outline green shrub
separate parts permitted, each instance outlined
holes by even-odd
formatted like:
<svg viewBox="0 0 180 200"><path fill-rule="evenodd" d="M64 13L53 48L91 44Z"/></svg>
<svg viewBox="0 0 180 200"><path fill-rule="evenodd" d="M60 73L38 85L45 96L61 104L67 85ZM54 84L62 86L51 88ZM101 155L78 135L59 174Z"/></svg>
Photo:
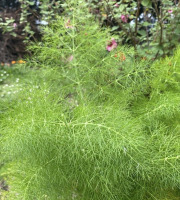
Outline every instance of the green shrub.
<svg viewBox="0 0 180 200"><path fill-rule="evenodd" d="M176 194L180 185L180 171L179 124L179 72L180 52L179 48L174 57L155 62L150 69L149 61L135 61L134 56L134 50L127 47L118 47L110 52L106 52L106 41L110 40L108 32L102 32L93 22L92 17L82 19L83 3L81 12L76 8L68 26L73 26L73 28L66 28L64 19L59 19L47 29L42 43L30 47L36 53L30 64L41 67L34 72L37 76L26 82L14 104L8 107L6 112L1 113L1 160L5 163L4 172L10 186L10 193L6 194L8 199L49 199L54 200L58 199L105 200L126 200L162 199L167 197L171 194L171 200L176 198ZM125 55L126 59L122 61L113 56L120 51ZM171 65L167 64L171 59Z"/></svg>
<svg viewBox="0 0 180 200"><path fill-rule="evenodd" d="M122 0L124 1L116 0L99 1L93 0L86 0L90 12L94 14L100 23L105 29L107 26L111 28L111 32L117 34L120 42L124 44L131 44L136 50L137 55L141 57L145 56L154 59L161 56L172 55L174 49L178 43L180 39L179 35L180 31L179 20L180 20L179 7L179 2L171 0L158 1L150 0L128 0L130 1Z"/></svg>

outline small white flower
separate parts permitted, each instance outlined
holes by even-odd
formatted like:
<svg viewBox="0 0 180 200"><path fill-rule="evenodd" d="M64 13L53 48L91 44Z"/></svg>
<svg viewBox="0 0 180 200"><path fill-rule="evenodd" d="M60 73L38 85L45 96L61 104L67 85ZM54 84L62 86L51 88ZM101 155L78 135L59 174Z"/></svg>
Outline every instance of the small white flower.
<svg viewBox="0 0 180 200"><path fill-rule="evenodd" d="M127 148L125 147L123 147L123 150L126 155L127 152Z"/></svg>

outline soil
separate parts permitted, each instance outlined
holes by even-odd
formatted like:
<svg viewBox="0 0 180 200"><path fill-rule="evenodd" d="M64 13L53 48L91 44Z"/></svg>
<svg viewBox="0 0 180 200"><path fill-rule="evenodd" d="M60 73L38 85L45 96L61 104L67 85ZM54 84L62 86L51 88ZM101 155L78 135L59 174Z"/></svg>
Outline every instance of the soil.
<svg viewBox="0 0 180 200"><path fill-rule="evenodd" d="M8 191L8 187L5 181L6 180L1 180L0 183L0 192L1 190Z"/></svg>
<svg viewBox="0 0 180 200"><path fill-rule="evenodd" d="M9 190L8 185L7 185L5 180L1 179L0 180L0 200L1 200L2 196L2 194L4 191L8 191Z"/></svg>

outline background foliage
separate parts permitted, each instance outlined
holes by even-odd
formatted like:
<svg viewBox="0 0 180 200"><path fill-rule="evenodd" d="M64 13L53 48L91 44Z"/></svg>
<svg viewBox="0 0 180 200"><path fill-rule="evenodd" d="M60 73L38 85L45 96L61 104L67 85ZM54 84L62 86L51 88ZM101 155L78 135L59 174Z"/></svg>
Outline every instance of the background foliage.
<svg viewBox="0 0 180 200"><path fill-rule="evenodd" d="M90 12L94 14L96 18L105 29L107 26L111 27L111 32L117 35L118 43L132 45L135 49L136 57L148 58L155 59L159 57L172 54L173 50L178 42L180 41L180 13L179 15L180 3L178 0L160 0L156 1L144 0L132 1L120 0L105 0L107 1L86 0L87 6ZM26 47L25 43L30 39L40 38L40 33L37 24L42 23L46 24L51 22L55 19L55 15L61 15L68 4L68 0L56 0L51 1L47 0L40 1L26 0L20 0L16 2L13 0L3 1L0 3L1 9L1 23L0 21L2 43L4 55L0 55L1 59L1 62L6 62L8 56L7 54L11 55L10 61L14 60L18 56L24 55Z"/></svg>
<svg viewBox="0 0 180 200"><path fill-rule="evenodd" d="M176 45L180 40L180 16L179 12L180 6L180 2L175 0L160 0L156 1L144 0L131 1L121 0L123 1L115 0L98 1L92 0L87 0L89 7L90 11L96 16L99 21L104 27L109 26L111 27L111 32L116 33L120 42L124 44L129 44L133 45L136 51L137 55L142 56L142 57L146 56L150 57L154 59L160 56L170 55L172 51Z"/></svg>
<svg viewBox="0 0 180 200"><path fill-rule="evenodd" d="M43 1L21 0L17 1L13 0L9 0L7 1L1 1L0 4L0 44L1 48L0 55L0 62L5 63L9 63L23 57L26 54L31 54L26 50L26 46L29 41L32 40L40 39L41 35L40 26L47 25L49 21L53 21L53 17L57 14L61 14L63 11L62 5L63 1L54 2L53 0L52 2L44 0Z"/></svg>

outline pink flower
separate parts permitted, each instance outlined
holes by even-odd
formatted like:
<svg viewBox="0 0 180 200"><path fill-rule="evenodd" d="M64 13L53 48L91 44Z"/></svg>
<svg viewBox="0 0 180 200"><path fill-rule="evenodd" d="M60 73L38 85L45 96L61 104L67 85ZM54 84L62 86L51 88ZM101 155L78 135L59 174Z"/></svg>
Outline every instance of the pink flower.
<svg viewBox="0 0 180 200"><path fill-rule="evenodd" d="M13 27L16 28L17 26L17 24L15 23L13 23Z"/></svg>
<svg viewBox="0 0 180 200"><path fill-rule="evenodd" d="M71 25L70 24L70 19L67 19L69 20L65 23L65 27L68 28L73 29L75 27Z"/></svg>
<svg viewBox="0 0 180 200"><path fill-rule="evenodd" d="M128 15L121 15L121 20L125 23L129 22L128 21Z"/></svg>
<svg viewBox="0 0 180 200"><path fill-rule="evenodd" d="M171 14L173 11L174 10L167 10L169 11L167 12Z"/></svg>
<svg viewBox="0 0 180 200"><path fill-rule="evenodd" d="M72 55L68 57L67 60L69 62L71 62L73 60L74 56Z"/></svg>
<svg viewBox="0 0 180 200"><path fill-rule="evenodd" d="M107 46L106 45L106 50L110 52L111 51L117 47L117 43L113 37Z"/></svg>
<svg viewBox="0 0 180 200"><path fill-rule="evenodd" d="M117 7L118 9L119 5L118 2L117 4L116 2L115 7Z"/></svg>

